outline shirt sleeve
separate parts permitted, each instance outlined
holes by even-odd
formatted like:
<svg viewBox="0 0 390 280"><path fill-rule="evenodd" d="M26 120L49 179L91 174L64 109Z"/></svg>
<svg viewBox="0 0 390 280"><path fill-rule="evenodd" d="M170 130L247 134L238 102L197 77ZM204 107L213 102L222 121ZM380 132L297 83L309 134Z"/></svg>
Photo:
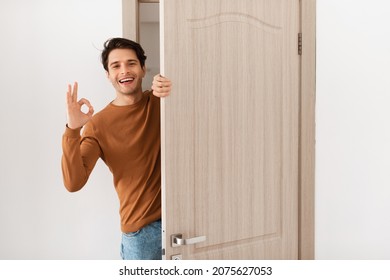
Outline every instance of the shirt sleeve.
<svg viewBox="0 0 390 280"><path fill-rule="evenodd" d="M81 189L86 183L97 161L101 154L101 150L98 142L94 134L92 125L90 122L85 126L82 138L80 134L81 129L71 129L67 127L66 128L62 138L62 147L63 151L62 160L62 171L64 184L68 191L75 192Z"/></svg>

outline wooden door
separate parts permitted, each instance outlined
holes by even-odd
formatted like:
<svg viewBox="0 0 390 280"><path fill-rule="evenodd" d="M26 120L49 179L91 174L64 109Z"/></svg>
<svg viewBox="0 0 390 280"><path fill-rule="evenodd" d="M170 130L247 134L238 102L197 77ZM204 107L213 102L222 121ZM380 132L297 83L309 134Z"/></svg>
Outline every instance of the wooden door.
<svg viewBox="0 0 390 280"><path fill-rule="evenodd" d="M162 100L162 168L164 248L164 258L169 259L178 256L184 259L298 259L299 134L300 118L300 57L298 53L298 36L300 25L300 0L161 0L160 4L161 48L161 72L173 81L173 89L170 97ZM206 236L206 240L197 244L171 247L171 235L180 233L187 240L200 236Z"/></svg>

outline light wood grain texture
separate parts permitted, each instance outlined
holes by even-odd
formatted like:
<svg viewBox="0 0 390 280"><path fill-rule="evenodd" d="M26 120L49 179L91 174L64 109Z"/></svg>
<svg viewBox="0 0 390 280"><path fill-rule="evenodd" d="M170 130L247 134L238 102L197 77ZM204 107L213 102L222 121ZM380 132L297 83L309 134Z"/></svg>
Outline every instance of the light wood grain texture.
<svg viewBox="0 0 390 280"><path fill-rule="evenodd" d="M186 237L206 235L208 240L195 246L176 248L167 247L167 257L180 252L184 258L213 259L298 259L298 219L299 75L300 59L296 52L299 27L299 1L252 0L238 1L183 1L165 0L164 5L164 61L165 75L176 81L171 96L165 100L165 150L164 154L166 199L166 234L184 233Z"/></svg>
<svg viewBox="0 0 390 280"><path fill-rule="evenodd" d="M138 26L139 22L139 1L137 0L122 0L122 31L123 37L134 41L138 42L139 36L139 30Z"/></svg>
<svg viewBox="0 0 390 280"><path fill-rule="evenodd" d="M316 0L301 0L301 20L303 40L301 80L301 112L300 120L301 124L300 139L300 187L299 240L299 259L314 259L315 255L315 246L314 242L315 230L315 208L314 204L315 200L315 111L316 69Z"/></svg>

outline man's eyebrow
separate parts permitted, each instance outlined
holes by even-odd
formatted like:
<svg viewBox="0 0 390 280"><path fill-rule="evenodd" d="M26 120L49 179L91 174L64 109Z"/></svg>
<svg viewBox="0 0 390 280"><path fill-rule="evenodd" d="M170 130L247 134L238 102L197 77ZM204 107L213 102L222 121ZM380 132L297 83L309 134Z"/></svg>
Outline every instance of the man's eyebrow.
<svg viewBox="0 0 390 280"><path fill-rule="evenodd" d="M136 59L130 59L126 61L129 62L137 62L138 64L138 60Z"/></svg>
<svg viewBox="0 0 390 280"><path fill-rule="evenodd" d="M118 64L120 62L118 61L114 61L109 64L111 66L115 64Z"/></svg>

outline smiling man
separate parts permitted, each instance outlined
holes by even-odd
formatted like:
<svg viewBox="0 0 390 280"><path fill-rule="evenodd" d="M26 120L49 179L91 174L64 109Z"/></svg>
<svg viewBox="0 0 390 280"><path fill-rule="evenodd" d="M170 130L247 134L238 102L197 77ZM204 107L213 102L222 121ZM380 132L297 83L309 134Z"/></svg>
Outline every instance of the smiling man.
<svg viewBox="0 0 390 280"><path fill-rule="evenodd" d="M171 86L170 80L159 75L154 76L152 90L142 91L142 80L145 75L145 63L146 57L142 48L138 43L122 38L114 38L105 42L103 51L101 55L102 63L108 77L116 92L116 98L102 110L94 115L94 110L89 101L83 98L77 100L78 84L68 85L67 100L67 124L62 140L63 155L62 160L62 170L65 187L71 192L79 191L86 183L98 159L102 159L113 174L114 184L119 198L122 236L121 253L122 259L161 259L161 206L160 165L160 102L159 97L165 97L170 94ZM84 113L81 108L85 104L88 108L88 112ZM80 136L82 126L84 130Z"/></svg>

